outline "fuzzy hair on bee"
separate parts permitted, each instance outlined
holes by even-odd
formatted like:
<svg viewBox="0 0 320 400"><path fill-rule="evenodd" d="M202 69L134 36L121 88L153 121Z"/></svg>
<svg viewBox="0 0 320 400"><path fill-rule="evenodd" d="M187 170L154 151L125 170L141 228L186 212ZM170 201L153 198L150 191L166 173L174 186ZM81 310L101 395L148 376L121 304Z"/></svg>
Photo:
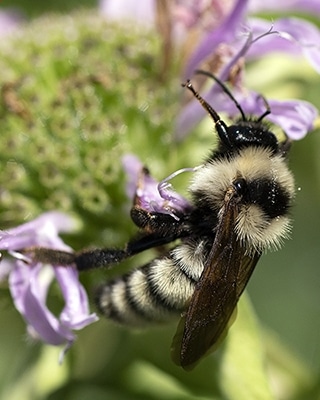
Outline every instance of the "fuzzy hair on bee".
<svg viewBox="0 0 320 400"><path fill-rule="evenodd" d="M98 249L82 251L73 254L42 249L35 250L35 258L49 260L66 264L75 264L79 271L102 267L108 267L145 250L156 247L167 248L165 252L145 265L131 270L125 274L101 285L96 293L95 301L100 312L108 318L126 326L141 327L153 323L165 322L175 318L181 318L172 346L172 359L186 370L193 368L200 359L214 349L224 336L228 328L230 319L260 257L267 249L278 249L290 232L290 209L295 192L294 178L287 165L287 159L290 143L288 139L280 142L262 119L271 111L267 108L264 114L257 118L248 118L227 87L214 76L207 72L200 72L214 79L232 100L241 114L241 118L229 127L215 111L195 90L189 80L184 84L208 112L214 123L219 140L218 145L201 167L194 171L189 189L191 201L190 207L184 211L172 209L172 213L146 210L136 198L131 213L132 220L142 232L122 249ZM144 169L141 173L147 175L148 171Z"/></svg>
<svg viewBox="0 0 320 400"><path fill-rule="evenodd" d="M230 159L212 157L195 176L190 188L191 193L206 203L210 203L211 207L219 212L223 207L225 194L230 184L235 178L242 179L243 191L244 191L242 200L239 204L239 211L236 219L235 228L238 239L249 254L256 251L262 252L268 249L276 249L280 246L283 239L287 238L290 230L290 220L288 214L289 200L294 196L294 180L281 154L272 154L271 149L252 146L242 149Z"/></svg>

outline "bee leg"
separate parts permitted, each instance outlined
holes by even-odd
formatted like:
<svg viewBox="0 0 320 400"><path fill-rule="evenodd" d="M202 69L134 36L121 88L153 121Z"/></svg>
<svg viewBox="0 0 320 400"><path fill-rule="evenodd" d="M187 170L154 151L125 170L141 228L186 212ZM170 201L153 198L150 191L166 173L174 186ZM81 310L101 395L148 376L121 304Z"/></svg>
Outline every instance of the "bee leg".
<svg viewBox="0 0 320 400"><path fill-rule="evenodd" d="M141 206L135 205L131 210L130 214L132 219L136 226L148 233L155 233L160 236L173 235L180 237L186 229L184 217L176 218L169 214L162 213L158 212L149 212L140 207Z"/></svg>
<svg viewBox="0 0 320 400"><path fill-rule="evenodd" d="M63 266L75 265L79 271L88 270L103 267L107 267L118 263L131 256L151 248L161 246L169 243L175 240L189 235L190 233L187 226L185 217L175 217L169 214L154 212L149 212L143 209L138 206L134 206L131 211L131 216L133 221L142 231L141 235L129 241L123 249L114 249L110 248L83 250L74 253L45 248L34 248L24 249L22 252L28 256L34 261Z"/></svg>
<svg viewBox="0 0 320 400"><path fill-rule="evenodd" d="M74 253L70 252L41 247L35 247L31 248L22 249L21 253L25 255L27 262L30 261L45 263L57 266L68 266L75 265L79 271L103 267L118 263L131 255L130 251L118 249L99 249L87 250Z"/></svg>
<svg viewBox="0 0 320 400"><path fill-rule="evenodd" d="M99 268L102 267L108 267L114 264L117 264L131 255L130 251L118 249L95 249L91 250L86 250L75 253L74 258L74 262L77 268L77 270L81 271Z"/></svg>
<svg viewBox="0 0 320 400"><path fill-rule="evenodd" d="M107 267L110 265L119 263L125 259L149 249L165 245L177 239L187 235L187 233L181 230L178 235L174 230L167 229L167 235L161 235L158 233L146 233L135 238L128 242L124 249L100 249L86 250L75 253L74 260L78 270L85 270L102 267Z"/></svg>
<svg viewBox="0 0 320 400"><path fill-rule="evenodd" d="M173 231L168 232L166 236L160 235L156 233L145 234L133 239L127 243L124 249L116 249L108 248L84 250L74 253L47 248L37 247L25 249L21 252L33 261L51 264L53 265L66 266L75 265L79 271L94 269L102 267L109 267L114 264L117 264L129 257L144 251L148 249L161 246L171 242L178 238L183 236L182 232L178 235Z"/></svg>

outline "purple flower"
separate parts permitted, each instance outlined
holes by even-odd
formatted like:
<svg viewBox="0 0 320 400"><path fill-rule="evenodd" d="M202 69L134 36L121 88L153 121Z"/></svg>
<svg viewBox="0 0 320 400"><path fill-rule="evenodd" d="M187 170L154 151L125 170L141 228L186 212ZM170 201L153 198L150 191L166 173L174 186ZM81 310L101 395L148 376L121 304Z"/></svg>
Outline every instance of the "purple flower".
<svg viewBox="0 0 320 400"><path fill-rule="evenodd" d="M187 64L184 75L188 78L193 75L194 71L199 65L204 60L208 57L213 55L220 48L222 44L228 44L228 49L235 41L236 37L244 22L247 11L247 0L237 0L233 8L220 25L205 33L203 38L198 45L191 56ZM240 39L242 39L244 35L242 33Z"/></svg>
<svg viewBox="0 0 320 400"><path fill-rule="evenodd" d="M73 267L44 265L29 259L18 251L22 249L37 246L67 251L72 251L58 236L58 232L68 232L75 229L75 221L66 215L58 212L48 212L31 221L2 233L0 239L0 249L5 250L15 258L15 260L4 259L0 265L0 269L9 273L9 287L15 306L27 323L29 335L52 345L60 345L64 343L68 349L76 338L73 330L81 329L99 318L94 314L89 314L89 309L87 295L78 278L78 271ZM46 303L49 287L55 278L61 290L65 305L58 317L50 310Z"/></svg>
<svg viewBox="0 0 320 400"><path fill-rule="evenodd" d="M156 5L154 0L145 0L140 3L134 0L99 0L99 9L102 15L104 15L110 20L124 20L128 19L133 20L138 23L143 24L147 26L155 26L155 11Z"/></svg>
<svg viewBox="0 0 320 400"><path fill-rule="evenodd" d="M126 20L130 20L137 24L143 25L149 27L156 27L161 29L160 25L164 23L167 24L167 28L166 33L170 32L171 39L178 43L182 43L189 38L189 34L191 30L198 33L216 27L229 11L232 5L233 0L200 0L173 0L164 5L160 2L157 4L156 0L146 0L139 2L132 0L99 0L99 11L108 19L121 21ZM162 23L158 23L162 18Z"/></svg>
<svg viewBox="0 0 320 400"><path fill-rule="evenodd" d="M283 1L275 0L262 1L260 0L250 0L249 5L249 10L253 13L266 11L279 12L284 12L288 13L290 11L300 11L312 14L320 14L320 2L317 0L281 0Z"/></svg>
<svg viewBox="0 0 320 400"><path fill-rule="evenodd" d="M290 17L292 18L281 18L273 22L273 30L279 34L267 35L260 41L258 46L252 46L248 52L248 59L250 59L264 56L270 53L275 53L284 54L296 57L300 57L303 55L313 68L320 74L320 49L319 45L320 39L320 31L314 24L299 18ZM270 29L270 22L262 19L254 18L250 18L250 26L253 32L257 35L267 31Z"/></svg>
<svg viewBox="0 0 320 400"><path fill-rule="evenodd" d="M1 10L0 13L0 36L4 36L12 32L18 28L21 23L23 19L22 15L18 12L13 10L9 10L5 11Z"/></svg>
<svg viewBox="0 0 320 400"><path fill-rule="evenodd" d="M231 12L222 22L219 27L214 29L206 34L192 55L186 68L186 76L190 77L198 66L210 57L220 60L217 69L214 73L223 81L232 81L234 85L233 93L247 114L260 115L266 110L261 108L264 104L256 100L258 96L256 92L243 89L242 78L244 59L251 59L264 56L272 52L276 52L293 57L304 55L314 69L320 73L320 32L318 28L309 22L296 18L283 18L275 21L272 26L270 22L260 19L248 18L247 13L248 0L237 0ZM280 126L292 140L302 139L312 128L318 113L315 107L306 102L297 100L277 100L267 99L272 112L266 118ZM177 119L176 130L176 138L180 140L202 119L205 113L195 99L184 107ZM230 99L214 81L212 87L204 96L208 102L212 104L217 112L227 112L231 118L236 114L236 108Z"/></svg>
<svg viewBox="0 0 320 400"><path fill-rule="evenodd" d="M134 155L127 155L123 157L123 165L128 177L127 188L127 194L129 198L134 199L134 203L149 212L158 212L170 215L177 220L179 220L179 216L187 211L190 207L190 203L182 196L173 191L169 180L182 172L193 171L197 168L186 168L178 171L168 177L159 183L151 177L148 171Z"/></svg>

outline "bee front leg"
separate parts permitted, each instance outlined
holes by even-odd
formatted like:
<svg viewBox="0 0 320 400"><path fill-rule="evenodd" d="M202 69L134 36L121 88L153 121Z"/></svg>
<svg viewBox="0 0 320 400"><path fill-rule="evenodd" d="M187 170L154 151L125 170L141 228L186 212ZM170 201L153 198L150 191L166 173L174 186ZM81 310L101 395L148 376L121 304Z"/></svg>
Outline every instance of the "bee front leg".
<svg viewBox="0 0 320 400"><path fill-rule="evenodd" d="M160 236L174 235L178 237L182 237L187 228L185 222L185 215L174 216L170 214L157 212L149 212L137 205L131 209L130 215L132 219L136 226L148 233L155 233Z"/></svg>
<svg viewBox="0 0 320 400"><path fill-rule="evenodd" d="M21 252L32 260L38 262L47 263L53 265L66 266L75 265L78 271L83 271L102 267L106 268L119 263L129 257L142 252L151 248L158 247L169 243L180 237L187 236L181 231L179 235L173 230L169 230L168 226L166 235L160 235L157 233L146 233L135 238L128 242L123 249L101 248L82 250L74 253L47 248L37 247L25 249Z"/></svg>
<svg viewBox="0 0 320 400"><path fill-rule="evenodd" d="M46 248L34 248L24 249L22 252L32 260L50 264L64 266L75 265L79 271L94 269L102 267L109 267L122 261L129 257L151 248L158 247L169 243L177 239L191 235L186 222L187 218L187 214L183 216L174 216L170 214L155 212L149 212L136 205L132 208L131 213L132 221L143 231L140 235L129 241L123 249L102 248L83 250L74 253Z"/></svg>
<svg viewBox="0 0 320 400"><path fill-rule="evenodd" d="M122 249L100 249L86 250L74 253L70 252L41 247L35 247L21 250L21 252L27 257L25 258L37 262L59 266L68 266L75 265L78 271L93 269L101 267L107 267L120 262L131 255L130 250Z"/></svg>

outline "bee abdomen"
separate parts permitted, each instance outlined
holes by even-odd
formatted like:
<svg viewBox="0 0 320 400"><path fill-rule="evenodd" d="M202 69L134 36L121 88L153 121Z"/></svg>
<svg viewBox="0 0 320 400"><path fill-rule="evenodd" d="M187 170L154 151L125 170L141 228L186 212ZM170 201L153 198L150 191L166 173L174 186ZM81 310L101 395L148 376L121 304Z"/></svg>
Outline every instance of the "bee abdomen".
<svg viewBox="0 0 320 400"><path fill-rule="evenodd" d="M152 322L164 322L180 316L185 309L194 291L195 285L201 275L203 268L203 263L199 261L196 249L193 245L182 244L171 251L167 256L153 260L148 264L142 267L129 272L124 276L114 280L100 287L97 293L96 302L99 310L107 317L125 325L142 326Z"/></svg>

